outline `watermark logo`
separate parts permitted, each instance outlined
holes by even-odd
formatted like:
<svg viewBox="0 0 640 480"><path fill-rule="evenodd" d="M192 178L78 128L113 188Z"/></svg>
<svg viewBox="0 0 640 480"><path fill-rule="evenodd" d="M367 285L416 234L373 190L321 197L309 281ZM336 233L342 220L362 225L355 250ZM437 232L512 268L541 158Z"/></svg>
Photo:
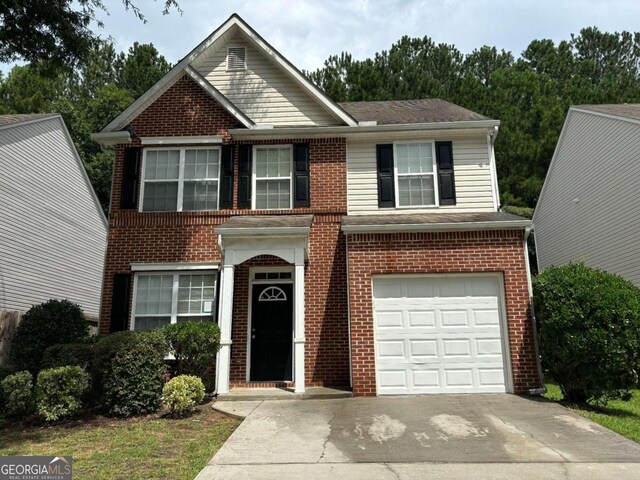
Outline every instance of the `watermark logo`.
<svg viewBox="0 0 640 480"><path fill-rule="evenodd" d="M10 456L0 457L0 480L72 480L73 462L72 457L68 456L64 457L40 456Z"/></svg>

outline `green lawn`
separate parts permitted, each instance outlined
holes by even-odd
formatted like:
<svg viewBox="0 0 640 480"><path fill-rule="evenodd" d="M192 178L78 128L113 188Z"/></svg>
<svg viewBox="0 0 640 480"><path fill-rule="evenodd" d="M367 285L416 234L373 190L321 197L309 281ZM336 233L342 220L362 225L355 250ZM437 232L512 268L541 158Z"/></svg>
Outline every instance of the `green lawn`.
<svg viewBox="0 0 640 480"><path fill-rule="evenodd" d="M74 460L74 479L86 479L104 480L119 479L193 479L239 424L239 421L216 413L209 404L201 406L193 416L185 419L168 419L157 415L135 419L114 419L99 417L53 426L30 426L18 428L10 424L0 425L0 455L72 455Z"/></svg>
<svg viewBox="0 0 640 480"><path fill-rule="evenodd" d="M632 391L633 397L629 402L619 401L610 401L604 408L597 408L583 409L572 407L577 413L590 419L601 425L637 442L640 443L640 390L637 389ZM559 388L556 384L548 383L546 385L548 392L544 397L557 401L562 401L562 394Z"/></svg>

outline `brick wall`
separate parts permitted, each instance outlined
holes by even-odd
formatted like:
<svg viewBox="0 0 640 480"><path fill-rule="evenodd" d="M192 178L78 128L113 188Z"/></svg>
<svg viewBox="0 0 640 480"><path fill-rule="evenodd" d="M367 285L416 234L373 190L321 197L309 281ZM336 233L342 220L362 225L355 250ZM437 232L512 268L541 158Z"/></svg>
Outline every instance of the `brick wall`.
<svg viewBox="0 0 640 480"><path fill-rule="evenodd" d="M504 279L508 329L515 393L524 393L530 388L540 387L536 360L523 243L523 231L502 231L431 233L373 234L356 234L348 236L349 292L351 300L351 322L353 389L355 395L376 395L372 294L372 275L407 273L457 273L502 272Z"/></svg>

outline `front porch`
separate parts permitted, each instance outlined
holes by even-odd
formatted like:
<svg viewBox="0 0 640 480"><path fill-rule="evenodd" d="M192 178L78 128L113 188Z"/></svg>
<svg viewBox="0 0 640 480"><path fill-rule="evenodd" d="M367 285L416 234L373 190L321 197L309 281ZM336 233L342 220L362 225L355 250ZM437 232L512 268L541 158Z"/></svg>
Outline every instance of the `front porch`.
<svg viewBox="0 0 640 480"><path fill-rule="evenodd" d="M222 260L220 283L218 321L221 332L221 348L218 356L216 378L218 396L224 396L236 391L270 389L302 395L305 390L305 261L308 257L308 247L312 216L308 215L233 217L217 229Z"/></svg>

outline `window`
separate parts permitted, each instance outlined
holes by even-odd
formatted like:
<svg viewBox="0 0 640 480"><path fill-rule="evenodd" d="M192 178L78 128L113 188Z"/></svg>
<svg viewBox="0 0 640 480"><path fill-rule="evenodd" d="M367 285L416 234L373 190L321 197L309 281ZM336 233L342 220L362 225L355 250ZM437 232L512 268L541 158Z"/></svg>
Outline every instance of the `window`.
<svg viewBox="0 0 640 480"><path fill-rule="evenodd" d="M194 274L174 273L136 274L136 283L133 330L146 330L160 327L167 324L189 321L213 321L214 317L216 274L212 272Z"/></svg>
<svg viewBox="0 0 640 480"><path fill-rule="evenodd" d="M254 176L253 195L254 209L291 209L292 171L292 146L269 146L267 147L255 147Z"/></svg>
<svg viewBox="0 0 640 480"><path fill-rule="evenodd" d="M401 207L430 206L436 206L437 190L434 144L430 142L409 142L394 144L394 151L396 191L396 204Z"/></svg>
<svg viewBox="0 0 640 480"><path fill-rule="evenodd" d="M227 50L227 71L240 70L246 70L246 47L229 47Z"/></svg>
<svg viewBox="0 0 640 480"><path fill-rule="evenodd" d="M220 148L184 148L182 149L145 149L144 162L144 181L142 190L142 211L183 211L214 210L218 209L218 199L220 164Z"/></svg>

